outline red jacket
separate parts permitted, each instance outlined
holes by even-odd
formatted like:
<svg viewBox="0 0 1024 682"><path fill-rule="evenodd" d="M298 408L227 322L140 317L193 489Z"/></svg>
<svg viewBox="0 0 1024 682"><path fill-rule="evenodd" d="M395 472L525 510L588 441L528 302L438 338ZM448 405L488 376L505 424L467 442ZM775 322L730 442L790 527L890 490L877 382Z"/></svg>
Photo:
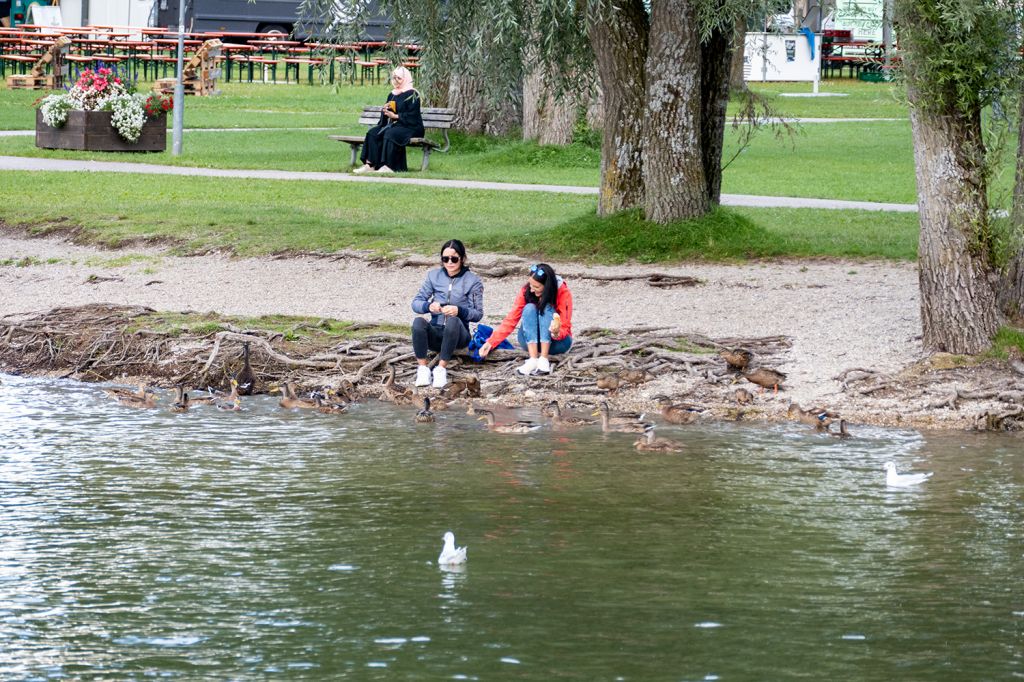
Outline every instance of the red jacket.
<svg viewBox="0 0 1024 682"><path fill-rule="evenodd" d="M493 347L496 347L514 331L521 319L523 309L526 304L525 294L526 285L519 290L512 309L500 324L493 332L487 342ZM552 334L552 340L560 340L572 335L571 322L573 304L571 293L566 283L562 281L557 290L555 308L560 317L561 325L557 334Z"/></svg>

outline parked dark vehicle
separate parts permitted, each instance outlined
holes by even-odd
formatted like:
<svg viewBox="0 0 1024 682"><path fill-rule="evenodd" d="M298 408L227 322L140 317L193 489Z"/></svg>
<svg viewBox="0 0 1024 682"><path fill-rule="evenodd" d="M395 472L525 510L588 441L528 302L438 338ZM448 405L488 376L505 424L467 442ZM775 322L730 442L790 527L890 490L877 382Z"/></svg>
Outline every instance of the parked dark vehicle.
<svg viewBox="0 0 1024 682"><path fill-rule="evenodd" d="M252 32L278 34L283 37L294 34L297 39L305 39L316 36L323 26L323 22L311 18L307 20L298 16L300 0L258 0L254 3L247 0L193 0L186 3L186 31L193 32L224 31L229 32ZM179 15L179 0L158 0L158 25L173 28L177 27ZM361 35L362 39L375 41L387 39L391 21L388 17L375 16L368 23Z"/></svg>

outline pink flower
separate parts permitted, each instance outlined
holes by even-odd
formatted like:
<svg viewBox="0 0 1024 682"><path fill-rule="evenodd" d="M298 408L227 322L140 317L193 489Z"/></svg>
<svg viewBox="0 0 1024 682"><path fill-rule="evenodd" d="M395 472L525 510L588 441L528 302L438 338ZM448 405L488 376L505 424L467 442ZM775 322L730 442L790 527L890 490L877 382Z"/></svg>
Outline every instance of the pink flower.
<svg viewBox="0 0 1024 682"><path fill-rule="evenodd" d="M95 79L93 84L95 89L98 91L102 91L106 89L108 82L106 78L99 77Z"/></svg>
<svg viewBox="0 0 1024 682"><path fill-rule="evenodd" d="M122 80L118 77L116 77L112 80L117 84L121 84Z"/></svg>
<svg viewBox="0 0 1024 682"><path fill-rule="evenodd" d="M98 68L98 73L103 76L108 76L111 74L111 70L108 68L100 68L99 70Z"/></svg>

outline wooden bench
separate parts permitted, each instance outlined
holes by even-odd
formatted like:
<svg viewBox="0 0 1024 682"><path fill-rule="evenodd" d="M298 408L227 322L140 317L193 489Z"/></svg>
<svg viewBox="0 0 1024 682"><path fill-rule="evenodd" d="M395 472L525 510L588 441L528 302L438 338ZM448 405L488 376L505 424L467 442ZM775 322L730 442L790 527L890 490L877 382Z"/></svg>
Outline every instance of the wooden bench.
<svg viewBox="0 0 1024 682"><path fill-rule="evenodd" d="M441 153L446 153L450 147L448 131L453 125L455 118L454 110L446 108L421 108L421 114L425 129L442 131L444 139L444 144L427 139L415 137L411 139L407 146L421 148L423 152L421 171L428 170L430 152L435 150ZM351 150L351 158L350 165L355 166L358 160L360 148L366 136L330 135L328 139L349 143ZM380 119L381 106L365 106L358 123L371 127L376 126Z"/></svg>

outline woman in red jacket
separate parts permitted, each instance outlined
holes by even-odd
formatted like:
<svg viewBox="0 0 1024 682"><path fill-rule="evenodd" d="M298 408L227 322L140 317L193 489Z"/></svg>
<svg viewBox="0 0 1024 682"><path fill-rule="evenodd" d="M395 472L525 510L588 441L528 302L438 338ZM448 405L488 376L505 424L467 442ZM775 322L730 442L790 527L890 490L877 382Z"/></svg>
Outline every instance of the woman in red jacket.
<svg viewBox="0 0 1024 682"><path fill-rule="evenodd" d="M510 334L521 321L518 336L519 343L529 354L529 359L516 370L523 375L550 372L549 356L568 352L572 343L571 328L572 306L572 296L566 283L556 275L550 265L542 263L530 267L530 278L518 293L512 309L478 352L483 358Z"/></svg>

